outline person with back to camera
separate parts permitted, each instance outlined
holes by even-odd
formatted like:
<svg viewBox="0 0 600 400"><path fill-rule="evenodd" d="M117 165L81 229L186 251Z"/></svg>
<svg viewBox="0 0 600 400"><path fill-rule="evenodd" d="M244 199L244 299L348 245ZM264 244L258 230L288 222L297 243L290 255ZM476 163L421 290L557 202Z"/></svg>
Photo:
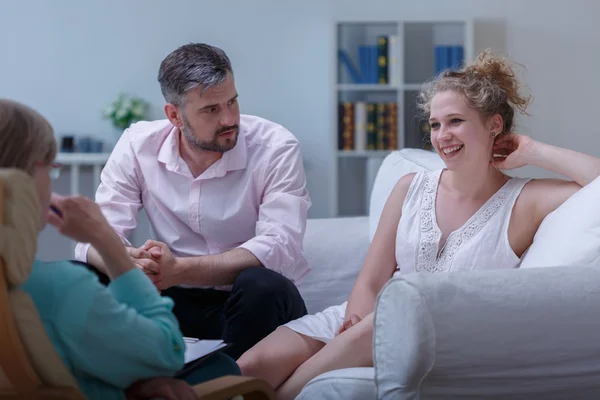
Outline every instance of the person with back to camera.
<svg viewBox="0 0 600 400"><path fill-rule="evenodd" d="M392 276L411 273L433 273L475 269L516 268L544 218L577 191L600 175L600 158L546 144L512 132L515 109L525 113L530 99L519 94L519 83L509 62L485 50L475 62L457 71L445 71L423 88L419 98L419 106L430 120L432 145L446 165L443 169L409 174L399 179L387 201L361 271L347 302L313 315L308 315L283 325L243 355L238 362L243 374L263 378L276 388L279 399L293 399L311 379L327 371L344 368L373 366L372 349L373 314L377 294ZM534 165L564 176L571 180L512 178L501 171L518 168L527 165Z"/></svg>
<svg viewBox="0 0 600 400"><path fill-rule="evenodd" d="M29 175L36 190L41 213L39 226L40 230L49 222L62 234L70 238L93 243L105 264L110 283L106 286L99 283L97 277L86 268L69 261L43 262L36 259L27 280L19 287L31 297L48 336L54 347L86 398L103 400L159 398L170 399L195 399L195 394L189 384L195 384L223 375L239 375L239 369L234 360L224 354L216 353L183 374L185 344L176 319L172 312L173 302L169 297L163 297L141 270L135 266L116 232L111 228L96 203L82 196L66 197L52 194L51 176L59 172L55 163L57 148L52 127L44 117L26 105L10 100L0 99L0 169L18 169ZM172 379L176 375L182 379Z"/></svg>

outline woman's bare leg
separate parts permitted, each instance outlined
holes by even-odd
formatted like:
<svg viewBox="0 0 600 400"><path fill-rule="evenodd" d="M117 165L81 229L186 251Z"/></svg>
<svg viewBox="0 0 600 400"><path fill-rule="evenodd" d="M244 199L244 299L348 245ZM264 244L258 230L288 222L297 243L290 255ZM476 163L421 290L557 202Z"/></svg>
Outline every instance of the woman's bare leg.
<svg viewBox="0 0 600 400"><path fill-rule="evenodd" d="M368 367L373 366L372 346L373 328L373 314L370 314L357 324L336 337L313 356L297 368L293 374L277 389L277 396L278 400L291 400L295 398L309 381L319 375L326 372L338 369L357 367Z"/></svg>
<svg viewBox="0 0 600 400"><path fill-rule="evenodd" d="M260 378L266 381L275 389L279 387L294 371L297 367L317 353L324 346L323 342L308 337L300 334L284 326L281 326L242 355L237 361L239 367L243 375Z"/></svg>

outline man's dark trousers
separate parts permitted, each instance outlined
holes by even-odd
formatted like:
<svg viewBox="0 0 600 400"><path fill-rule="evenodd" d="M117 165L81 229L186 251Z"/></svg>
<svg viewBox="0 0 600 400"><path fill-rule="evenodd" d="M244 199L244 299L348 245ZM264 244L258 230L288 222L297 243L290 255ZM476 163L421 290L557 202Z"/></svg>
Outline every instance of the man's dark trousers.
<svg viewBox="0 0 600 400"><path fill-rule="evenodd" d="M306 315L307 311L303 300L297 288L290 280L271 270L261 267L251 267L241 272L234 283L231 292L222 290L173 287L163 291L163 295L171 297L175 303L174 310L184 336L206 339L221 339L233 345L224 352L236 359L255 344L272 332L280 325Z"/></svg>

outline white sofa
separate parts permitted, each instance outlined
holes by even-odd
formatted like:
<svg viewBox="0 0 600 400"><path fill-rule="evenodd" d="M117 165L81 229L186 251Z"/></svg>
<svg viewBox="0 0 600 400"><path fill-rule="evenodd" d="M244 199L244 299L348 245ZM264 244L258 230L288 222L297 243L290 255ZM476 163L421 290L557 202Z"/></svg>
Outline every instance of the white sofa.
<svg viewBox="0 0 600 400"><path fill-rule="evenodd" d="M353 368L329 372L313 379L304 389L297 399L389 399L520 398L569 399L600 398L600 342L597 338L600 326L600 268L600 219L596 205L600 196L600 179L596 179L544 220L519 269L440 274L417 274L391 280L380 293L376 307L374 343L374 368ZM395 183L406 173L444 166L437 155L423 150L405 149L391 154L384 161L375 180L368 217L309 220L305 241L305 251L312 270L299 286L310 314L347 299L361 266L384 204ZM592 205L596 207L588 213L581 210Z"/></svg>

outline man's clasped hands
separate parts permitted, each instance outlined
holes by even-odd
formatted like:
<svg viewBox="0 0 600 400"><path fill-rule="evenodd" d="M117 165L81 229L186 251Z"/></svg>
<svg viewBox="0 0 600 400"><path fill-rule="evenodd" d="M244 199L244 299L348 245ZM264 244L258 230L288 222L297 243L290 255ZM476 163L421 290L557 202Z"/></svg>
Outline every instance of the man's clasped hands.
<svg viewBox="0 0 600 400"><path fill-rule="evenodd" d="M154 240L148 240L140 248L130 247L127 248L128 253L132 260L151 280L158 290L164 290L175 285L179 284L179 271L177 259L166 244L162 242Z"/></svg>

